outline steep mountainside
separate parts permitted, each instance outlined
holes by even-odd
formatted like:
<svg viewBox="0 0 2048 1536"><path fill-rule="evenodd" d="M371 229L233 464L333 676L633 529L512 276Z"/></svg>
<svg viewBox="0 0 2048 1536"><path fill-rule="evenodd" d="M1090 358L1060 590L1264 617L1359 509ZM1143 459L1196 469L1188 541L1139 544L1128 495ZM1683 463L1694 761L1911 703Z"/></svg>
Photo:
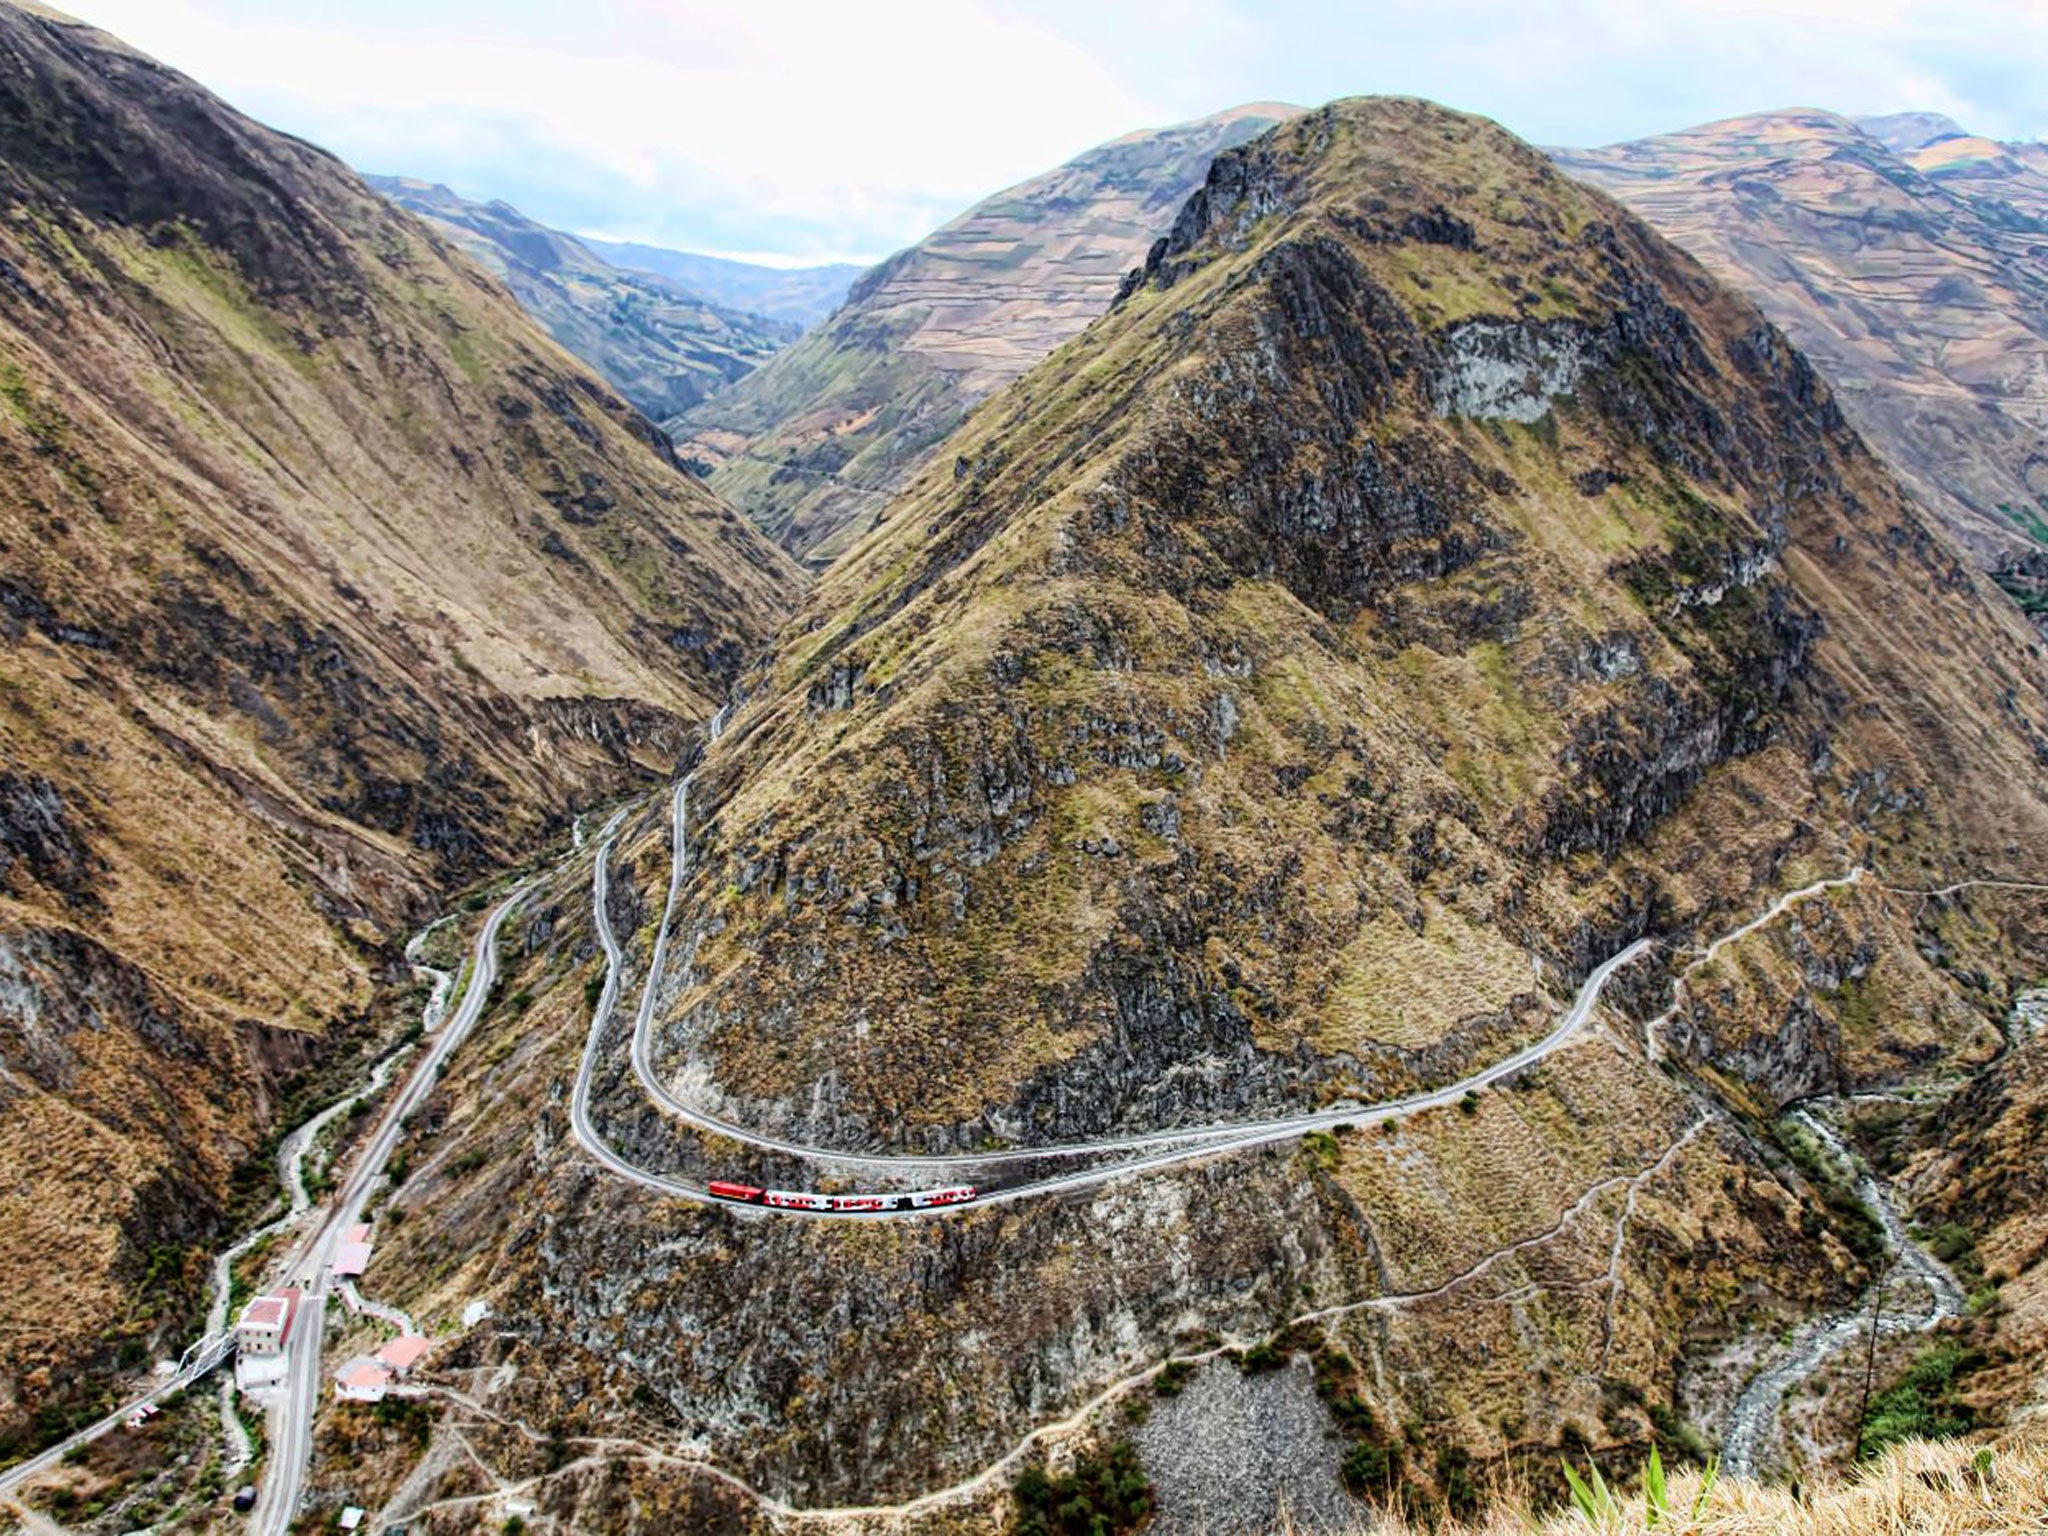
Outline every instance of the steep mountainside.
<svg viewBox="0 0 2048 1536"><path fill-rule="evenodd" d="M673 416L746 373L798 336L799 325L717 305L655 277L614 267L573 237L538 224L504 202L475 203L442 186L402 177L366 177L371 188L420 215L503 281L555 340L591 366L652 420Z"/></svg>
<svg viewBox="0 0 2048 1536"><path fill-rule="evenodd" d="M447 1380L518 1383L449 1413L468 1446L557 1518L608 1527L754 1529L749 1486L798 1507L888 1504L877 1530L996 1530L1010 1481L1051 1444L1132 1439L1168 1530L1270 1528L1276 1497L1303 1511L1400 1488L1424 1507L1463 1509L1496 1471L1735 1432L1744 1387L1779 1340L1856 1303L1884 1258L1871 1218L1785 1107L1818 1096L1954 1089L2029 1041L2008 1019L2015 990L2048 970L2039 892L1934 885L2048 872L2048 705L2040 640L1932 530L1781 332L1649 227L1490 124L1416 102L1364 100L1305 114L1224 155L1109 314L979 409L806 602L693 777L677 919L652 989L651 1071L698 1109L812 1146L960 1154L1260 1117L1450 1085L1553 1033L1589 972L1649 938L1564 1046L1457 1103L1071 1192L879 1227L757 1218L655 1197L592 1164L566 1118L599 971L567 924L534 925L518 981L535 1000L454 1065L417 1136L378 1283L434 1327L483 1294L497 1311L450 1350ZM594 1119L618 1155L653 1170L819 1189L886 1177L701 1137L651 1103L627 1062L633 1003L669 878L666 805L631 821L611 865L610 924L630 942L626 1001L598 1042ZM360 1459L374 1432L336 1413L322 1443L384 1517L456 1529L470 1464ZM528 1446L615 1435L549 1473ZM581 865L549 889L556 905L589 888Z"/></svg>
<svg viewBox="0 0 2048 1536"><path fill-rule="evenodd" d="M779 268L634 242L611 241L584 236L580 243L619 267L652 274L726 308L761 314L805 329L824 320L838 307L863 269L853 264L837 263L801 268Z"/></svg>
<svg viewBox="0 0 2048 1536"><path fill-rule="evenodd" d="M686 452L716 464L712 484L794 553L819 566L836 557L871 526L880 509L976 402L1023 373L1105 310L1119 282L1167 226L1219 150L1244 141L1296 109L1259 104L1115 141L985 201L860 278L834 318L749 378L668 425Z"/></svg>
<svg viewBox="0 0 2048 1536"><path fill-rule="evenodd" d="M0 3L0 969L0 1184L12 1193L0 1245L8 1326L0 1338L0 1435L61 1416L93 1380L69 1368L178 1337L237 1165L257 1151L289 1079L360 1024L373 981L402 973L392 942L449 883L520 854L590 800L663 768L795 597L799 576L780 553L676 466L665 440L541 334L497 283L323 152L244 120L190 82L89 28Z"/></svg>
<svg viewBox="0 0 2048 1536"><path fill-rule="evenodd" d="M1605 149L1557 151L1566 170L1619 196L1724 278L1744 289L1834 379L1849 417L1980 565L2001 572L2020 598L2048 572L2048 258L2048 147L1992 145L1926 113L1872 121L1870 133L1831 113L1790 111L1737 119ZM2048 595L2028 605L2048 614Z"/></svg>

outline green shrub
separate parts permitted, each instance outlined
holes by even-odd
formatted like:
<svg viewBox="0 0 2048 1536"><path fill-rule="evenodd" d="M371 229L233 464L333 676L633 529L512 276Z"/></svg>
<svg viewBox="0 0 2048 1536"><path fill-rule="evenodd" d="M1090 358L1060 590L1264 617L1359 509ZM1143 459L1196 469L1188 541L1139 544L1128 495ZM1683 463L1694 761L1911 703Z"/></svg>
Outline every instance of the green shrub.
<svg viewBox="0 0 2048 1536"><path fill-rule="evenodd" d="M436 1415L434 1408L422 1399L386 1397L375 1405L372 1415L374 1422L381 1427L394 1429L410 1440L417 1449L424 1450L430 1440Z"/></svg>
<svg viewBox="0 0 2048 1536"><path fill-rule="evenodd" d="M1155 1376L1152 1384L1155 1395L1162 1397L1176 1397L1198 1368L1194 1362L1175 1359L1166 1362Z"/></svg>
<svg viewBox="0 0 2048 1536"><path fill-rule="evenodd" d="M1360 1497L1382 1494L1390 1490L1396 1478L1396 1466L1392 1452L1386 1446L1369 1441L1352 1444L1345 1452L1340 1469L1342 1480L1347 1490Z"/></svg>
<svg viewBox="0 0 2048 1536"><path fill-rule="evenodd" d="M1858 1441L1858 1459L1874 1458L1890 1446L1906 1440L1952 1438L1976 1428L1976 1414L1957 1392L1960 1381L1984 1363L1981 1353L1952 1342L1941 1342L1926 1349L1896 1384L1875 1396L1869 1404Z"/></svg>
<svg viewBox="0 0 2048 1536"><path fill-rule="evenodd" d="M1436 1468L1437 1478L1447 1510L1455 1517L1465 1520L1478 1512L1481 1501L1479 1491L1470 1476L1470 1454L1457 1446L1438 1451Z"/></svg>
<svg viewBox="0 0 2048 1536"><path fill-rule="evenodd" d="M1939 1224L1926 1234L1925 1243L1934 1256L1952 1269L1968 1291L1982 1286L1984 1276L1983 1267L1977 1251L1976 1237L1969 1229L1956 1222L1950 1221Z"/></svg>
<svg viewBox="0 0 2048 1536"><path fill-rule="evenodd" d="M1070 1473L1054 1479L1041 1467L1028 1467L1013 1484L1012 1492L1017 1511L1016 1536L1117 1536L1138 1530L1153 1511L1153 1494L1130 1444L1118 1441L1099 1456L1082 1456Z"/></svg>
<svg viewBox="0 0 2048 1536"><path fill-rule="evenodd" d="M1339 1428L1354 1439L1366 1439L1375 1436L1378 1426L1371 1408L1355 1392L1329 1396L1327 1405Z"/></svg>
<svg viewBox="0 0 2048 1536"><path fill-rule="evenodd" d="M1268 1342L1261 1342L1254 1345L1243 1353L1238 1363L1241 1371L1248 1375L1264 1373L1280 1369L1287 1363L1287 1356Z"/></svg>

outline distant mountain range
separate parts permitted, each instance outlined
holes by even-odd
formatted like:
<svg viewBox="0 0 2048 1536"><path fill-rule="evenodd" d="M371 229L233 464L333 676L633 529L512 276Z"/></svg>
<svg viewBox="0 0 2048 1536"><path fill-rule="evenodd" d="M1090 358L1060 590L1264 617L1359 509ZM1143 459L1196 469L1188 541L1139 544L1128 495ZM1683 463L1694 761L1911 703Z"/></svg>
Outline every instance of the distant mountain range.
<svg viewBox="0 0 2048 1536"><path fill-rule="evenodd" d="M1969 134L1945 116L1917 112L1862 120L1804 110L1758 114L1601 149L1553 151L1566 170L1620 197L1718 274L1749 292L1838 385L1844 410L1969 553L2031 606L2048 551L2048 145L2005 144Z"/></svg>
<svg viewBox="0 0 2048 1536"><path fill-rule="evenodd" d="M1219 150L1246 141L1299 109L1260 103L1173 127L1132 133L990 198L861 277L836 315L765 367L665 424L690 457L714 463L713 485L792 551L821 566L853 543L974 404L1027 370L1105 311L1123 277L1167 229Z"/></svg>
<svg viewBox="0 0 2048 1536"><path fill-rule="evenodd" d="M583 236L580 243L618 267L652 274L726 308L756 313L806 329L822 321L836 309L864 268L845 263L797 268L777 268L638 243L613 241Z"/></svg>
<svg viewBox="0 0 2048 1536"><path fill-rule="evenodd" d="M752 369L801 334L800 324L729 306L652 273L616 267L574 237L540 224L503 201L480 203L459 196L446 187L402 177L365 177L372 188L422 216L502 280L557 341L591 365L650 419L659 420L683 410Z"/></svg>

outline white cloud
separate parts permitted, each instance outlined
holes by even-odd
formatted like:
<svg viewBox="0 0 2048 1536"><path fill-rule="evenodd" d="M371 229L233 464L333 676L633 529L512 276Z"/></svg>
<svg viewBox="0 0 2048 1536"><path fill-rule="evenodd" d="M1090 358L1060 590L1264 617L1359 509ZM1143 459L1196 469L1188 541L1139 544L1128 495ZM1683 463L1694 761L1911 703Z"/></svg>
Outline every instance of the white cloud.
<svg viewBox="0 0 2048 1536"><path fill-rule="evenodd" d="M584 0L574 24L465 0L403 14L279 2L256 11L221 0L84 0L83 14L279 126L317 139L363 168L435 175L466 167L471 191L517 192L474 183L496 166L520 180L531 154L585 165L622 195L664 206L615 209L609 225L650 230L672 220L679 197L749 214L769 229L814 224L816 238L849 240L870 255L909 241L965 203L1156 116L1154 107L1117 82L1103 64L1029 18L955 0L780 0L772 6Z"/></svg>
<svg viewBox="0 0 2048 1536"><path fill-rule="evenodd" d="M1503 0L615 0L73 0L87 15L279 126L317 140L364 168L443 178L468 194L502 196L550 223L707 249L775 251L789 257L873 256L910 241L975 199L1111 136L1254 99L1319 100L1374 90L1421 94L1490 114L1538 143L1602 143L1758 109L1805 104L1857 114L1926 107L2003 137L2048 130L2039 80L2048 73L2048 34L2033 0Z"/></svg>

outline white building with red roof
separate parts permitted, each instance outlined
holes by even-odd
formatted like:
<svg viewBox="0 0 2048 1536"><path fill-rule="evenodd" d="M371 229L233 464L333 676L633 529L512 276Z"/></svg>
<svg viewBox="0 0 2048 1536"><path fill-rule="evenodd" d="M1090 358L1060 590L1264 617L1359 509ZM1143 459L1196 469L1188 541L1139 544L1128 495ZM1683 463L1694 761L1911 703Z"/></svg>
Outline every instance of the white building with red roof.
<svg viewBox="0 0 2048 1536"><path fill-rule="evenodd" d="M246 1391L270 1385L282 1378L285 1368L285 1353L302 1298L298 1288L288 1287L252 1298L246 1305L235 1326L236 1362L235 1366L237 1386Z"/></svg>
<svg viewBox="0 0 2048 1536"><path fill-rule="evenodd" d="M337 1371L335 1379L335 1395L338 1400L375 1403L382 1400L392 1379L392 1373L377 1361L364 1356L357 1356L348 1361Z"/></svg>
<svg viewBox="0 0 2048 1536"><path fill-rule="evenodd" d="M408 1333L386 1342L376 1353L377 1361L391 1371L394 1376L402 1379L431 1349L431 1341L423 1335Z"/></svg>

